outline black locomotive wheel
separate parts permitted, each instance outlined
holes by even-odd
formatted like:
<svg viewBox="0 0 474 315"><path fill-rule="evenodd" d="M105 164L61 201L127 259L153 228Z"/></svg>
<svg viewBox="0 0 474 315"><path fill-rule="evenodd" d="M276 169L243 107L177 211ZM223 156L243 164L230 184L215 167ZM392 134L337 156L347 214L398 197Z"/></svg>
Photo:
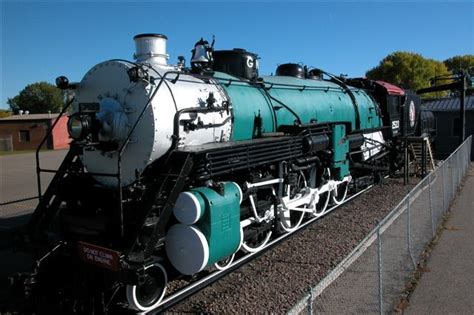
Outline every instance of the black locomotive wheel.
<svg viewBox="0 0 474 315"><path fill-rule="evenodd" d="M287 217L284 217L280 219L280 226L284 231L289 232L290 232L298 228L301 224L304 218L305 214L305 212L296 210L286 210L287 212Z"/></svg>
<svg viewBox="0 0 474 315"><path fill-rule="evenodd" d="M319 200L315 207L316 207L315 212L312 214L317 217L322 215L325 213L332 195L330 190L329 192L329 190L319 194ZM322 185L326 184L330 179L330 170L329 168L325 168L321 176L321 179L320 190Z"/></svg>
<svg viewBox="0 0 474 315"><path fill-rule="evenodd" d="M137 285L128 285L126 289L127 299L131 308L142 311L146 311L151 310L157 306L161 301L166 291L167 277L165 269L160 264L154 264L145 268L145 278L143 282Z"/></svg>
<svg viewBox="0 0 474 315"><path fill-rule="evenodd" d="M331 194L330 192L326 192L319 195L319 201L316 205L316 214L319 215L323 214L327 208Z"/></svg>
<svg viewBox="0 0 474 315"><path fill-rule="evenodd" d="M147 277L144 283L139 285L138 285L136 289L137 293L136 292L138 302L142 305L151 305L159 298L159 294L162 287L161 285L157 283L157 280L151 277Z"/></svg>
<svg viewBox="0 0 474 315"><path fill-rule="evenodd" d="M336 187L333 191L333 200L335 204L342 204L345 200L347 195L349 184L349 182L343 182L336 186Z"/></svg>
<svg viewBox="0 0 474 315"><path fill-rule="evenodd" d="M214 266L219 270L224 270L231 266L235 256L235 254L233 254L215 263Z"/></svg>
<svg viewBox="0 0 474 315"><path fill-rule="evenodd" d="M268 231L263 231L255 235L249 239L243 242L242 246L242 250L245 252L250 253L257 252L263 249L270 239L272 232L271 230L266 230Z"/></svg>
<svg viewBox="0 0 474 315"><path fill-rule="evenodd" d="M290 232L298 228L301 224L305 216L305 212L296 210L287 210L288 212L285 217L281 218L280 223L281 228L286 232ZM296 185L292 187L289 193L290 195L290 199L296 199L300 197L304 194L304 189L307 188L307 182L304 174L301 170L297 175L298 177ZM301 207L305 209L307 205Z"/></svg>

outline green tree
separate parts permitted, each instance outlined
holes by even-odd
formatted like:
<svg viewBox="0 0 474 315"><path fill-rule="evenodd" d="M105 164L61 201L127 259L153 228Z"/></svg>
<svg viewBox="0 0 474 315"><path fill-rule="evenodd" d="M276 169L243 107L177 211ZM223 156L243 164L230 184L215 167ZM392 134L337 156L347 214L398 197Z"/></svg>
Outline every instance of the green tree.
<svg viewBox="0 0 474 315"><path fill-rule="evenodd" d="M419 54L410 52L397 51L387 56L382 60L380 61L379 65L366 72L366 76L371 79L378 80L382 80L409 89L416 91L418 89L430 86L430 80L436 76L441 76L450 75L450 72L444 63L432 59L428 59ZM448 94L445 92L441 92L437 93L430 93L424 96L432 97L435 96L442 96Z"/></svg>
<svg viewBox="0 0 474 315"><path fill-rule="evenodd" d="M443 63L445 64L449 71L451 71L454 75L462 70L469 70L469 69L474 67L474 55L465 55L461 56L455 56L445 60Z"/></svg>
<svg viewBox="0 0 474 315"><path fill-rule="evenodd" d="M10 113L12 112L7 110L1 109L0 110L0 118L3 118L11 116L12 113Z"/></svg>
<svg viewBox="0 0 474 315"><path fill-rule="evenodd" d="M50 111L54 113L59 112L64 105L60 89L50 83L44 82L37 82L26 86L17 96L8 99L7 102L11 110L16 113L20 110L27 110L31 113L46 113Z"/></svg>

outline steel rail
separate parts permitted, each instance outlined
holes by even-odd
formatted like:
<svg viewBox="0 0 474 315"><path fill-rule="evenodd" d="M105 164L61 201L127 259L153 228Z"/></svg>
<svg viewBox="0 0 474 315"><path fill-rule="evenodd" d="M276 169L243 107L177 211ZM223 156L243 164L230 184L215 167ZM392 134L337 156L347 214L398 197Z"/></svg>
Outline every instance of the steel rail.
<svg viewBox="0 0 474 315"><path fill-rule="evenodd" d="M299 228L293 231L284 234L272 240L261 250L257 252L247 254L232 263L230 267L224 270L218 270L177 291L164 298L162 302L155 309L148 311L142 314L153 314L160 313L166 310L198 292L214 282L222 278L226 275L237 269L252 259L256 258L267 251L291 236L303 230L316 221L324 217L336 209L348 203L360 195L368 191L375 186L373 184L350 196L342 203L338 205L335 205L327 210L323 215L312 218L301 224Z"/></svg>

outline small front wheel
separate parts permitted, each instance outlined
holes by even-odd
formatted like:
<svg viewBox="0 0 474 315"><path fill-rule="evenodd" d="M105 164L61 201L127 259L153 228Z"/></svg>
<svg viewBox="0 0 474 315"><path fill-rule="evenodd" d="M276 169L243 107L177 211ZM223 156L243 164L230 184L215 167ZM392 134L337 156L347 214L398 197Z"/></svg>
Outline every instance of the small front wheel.
<svg viewBox="0 0 474 315"><path fill-rule="evenodd" d="M234 260L235 256L235 254L233 254L215 263L214 266L219 270L224 270L230 267L232 264Z"/></svg>
<svg viewBox="0 0 474 315"><path fill-rule="evenodd" d="M137 285L127 285L126 290L127 301L128 301L130 308L141 311L148 311L157 307L165 295L167 282L167 273L163 266L156 263L145 267L145 278L143 282Z"/></svg>

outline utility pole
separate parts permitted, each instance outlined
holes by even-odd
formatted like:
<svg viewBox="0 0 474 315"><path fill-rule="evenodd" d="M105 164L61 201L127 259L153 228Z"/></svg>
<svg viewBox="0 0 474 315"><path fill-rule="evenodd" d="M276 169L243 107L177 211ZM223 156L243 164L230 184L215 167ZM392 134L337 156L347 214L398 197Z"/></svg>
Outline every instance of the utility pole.
<svg viewBox="0 0 474 315"><path fill-rule="evenodd" d="M461 126L461 130L460 137L461 135L460 143L463 143L465 139L465 123L466 119L465 112L465 100L467 84L467 75L466 71L463 71L460 79L461 79L459 83L460 85L460 90L459 88L460 94L460 110Z"/></svg>
<svg viewBox="0 0 474 315"><path fill-rule="evenodd" d="M454 82L448 84L438 85L418 90L416 94L422 94L432 92L444 91L451 90L457 90L460 94L460 112L459 112L461 124L460 143L462 143L465 139L465 123L466 119L465 114L465 102L466 90L472 86L472 77L470 77L468 72L464 70L457 75L450 77L444 77L441 79L434 78L433 81L440 80L454 80ZM467 86L469 82L470 87Z"/></svg>

